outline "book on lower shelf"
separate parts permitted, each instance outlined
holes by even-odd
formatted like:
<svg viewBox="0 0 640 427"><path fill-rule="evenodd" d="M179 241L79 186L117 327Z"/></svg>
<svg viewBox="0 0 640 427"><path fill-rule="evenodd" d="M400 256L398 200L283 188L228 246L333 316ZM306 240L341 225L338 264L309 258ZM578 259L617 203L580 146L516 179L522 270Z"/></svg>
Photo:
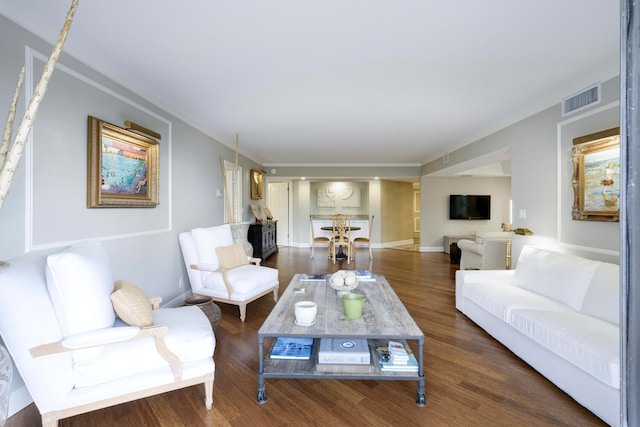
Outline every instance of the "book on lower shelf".
<svg viewBox="0 0 640 427"><path fill-rule="evenodd" d="M367 339L337 338L321 338L320 341L318 356L318 364L326 363L331 364L371 364L371 356L368 344Z"/></svg>
<svg viewBox="0 0 640 427"><path fill-rule="evenodd" d="M372 363L366 364L347 364L325 363L316 363L316 372L325 373L338 373L361 374L367 374L375 372L375 367Z"/></svg>
<svg viewBox="0 0 640 427"><path fill-rule="evenodd" d="M307 337L278 337L273 346L270 355L271 360L272 359L306 360L310 359L312 347L313 347L313 338Z"/></svg>
<svg viewBox="0 0 640 427"><path fill-rule="evenodd" d="M406 362L398 363L393 363L392 360L391 354L388 346L381 346L376 348L376 351L378 360L378 364L382 372L418 372L418 363L416 357L408 346L404 346L404 349L408 355L408 359Z"/></svg>
<svg viewBox="0 0 640 427"><path fill-rule="evenodd" d="M301 274L299 278L299 280L303 282L320 281L326 281L328 275L326 274Z"/></svg>

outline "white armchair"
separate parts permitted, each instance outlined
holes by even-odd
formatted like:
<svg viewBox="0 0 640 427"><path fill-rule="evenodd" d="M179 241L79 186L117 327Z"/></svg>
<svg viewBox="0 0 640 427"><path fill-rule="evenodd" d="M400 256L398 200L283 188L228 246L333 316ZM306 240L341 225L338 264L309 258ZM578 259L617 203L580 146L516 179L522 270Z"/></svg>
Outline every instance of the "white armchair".
<svg viewBox="0 0 640 427"><path fill-rule="evenodd" d="M273 291L274 301L278 299L279 282L277 269L260 266L260 258L249 258L244 251L241 244L234 244L229 223L220 226L194 229L189 232L183 232L178 235L186 268L193 293L210 297L215 301L239 306L241 321L245 321L247 304Z"/></svg>
<svg viewBox="0 0 640 427"><path fill-rule="evenodd" d="M215 365L213 358L215 339L208 319L197 307L159 308L151 311L152 304L139 289L128 284L116 293L108 256L98 242L82 242L65 251L45 257L27 255L10 261L10 265L0 271L0 333L31 396L41 414L43 427L58 426L58 420L86 412L201 383L205 385L205 407L211 409ZM116 316L114 306L118 307L119 313L130 322L141 319L149 322L149 326L131 326ZM125 298L117 302L110 299L116 296ZM156 307L160 301L154 298L153 302Z"/></svg>
<svg viewBox="0 0 640 427"><path fill-rule="evenodd" d="M492 270L504 270L506 266L507 242L509 239L509 232L487 232L478 235L475 240L458 240L457 245L461 252L460 269L465 270L471 269Z"/></svg>

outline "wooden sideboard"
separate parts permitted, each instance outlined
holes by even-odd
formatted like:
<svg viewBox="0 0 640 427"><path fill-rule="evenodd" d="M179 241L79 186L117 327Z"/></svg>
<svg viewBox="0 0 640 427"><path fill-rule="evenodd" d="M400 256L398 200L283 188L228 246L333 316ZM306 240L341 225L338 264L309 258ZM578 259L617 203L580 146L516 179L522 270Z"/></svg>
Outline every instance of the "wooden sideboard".
<svg viewBox="0 0 640 427"><path fill-rule="evenodd" d="M278 251L277 242L277 221L272 221L268 222L250 224L248 234L248 241L254 247L253 257L260 258L264 262L269 256Z"/></svg>

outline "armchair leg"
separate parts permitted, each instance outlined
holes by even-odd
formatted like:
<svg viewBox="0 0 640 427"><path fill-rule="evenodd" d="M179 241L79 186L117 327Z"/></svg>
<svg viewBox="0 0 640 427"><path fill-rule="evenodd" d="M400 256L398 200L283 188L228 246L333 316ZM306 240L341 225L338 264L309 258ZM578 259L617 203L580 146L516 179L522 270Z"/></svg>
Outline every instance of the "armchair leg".
<svg viewBox="0 0 640 427"><path fill-rule="evenodd" d="M243 323L245 321L246 317L246 303L244 304L240 304L239 307L240 315L240 319Z"/></svg>
<svg viewBox="0 0 640 427"><path fill-rule="evenodd" d="M205 405L207 410L211 410L212 408L213 401L212 397L213 391L214 375L213 373L206 376L204 384L205 390Z"/></svg>
<svg viewBox="0 0 640 427"><path fill-rule="evenodd" d="M278 300L278 295L279 287L277 286L273 289L274 301L275 302L279 301Z"/></svg>

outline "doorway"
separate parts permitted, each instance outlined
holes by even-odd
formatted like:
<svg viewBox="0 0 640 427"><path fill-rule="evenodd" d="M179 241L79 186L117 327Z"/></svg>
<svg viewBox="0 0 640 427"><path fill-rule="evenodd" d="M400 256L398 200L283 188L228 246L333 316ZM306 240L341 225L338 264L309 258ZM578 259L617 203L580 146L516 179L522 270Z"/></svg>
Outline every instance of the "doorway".
<svg viewBox="0 0 640 427"><path fill-rule="evenodd" d="M290 199L289 182L269 182L267 185L267 204L273 216L274 220L278 220L277 227L277 244L280 246L290 246Z"/></svg>

